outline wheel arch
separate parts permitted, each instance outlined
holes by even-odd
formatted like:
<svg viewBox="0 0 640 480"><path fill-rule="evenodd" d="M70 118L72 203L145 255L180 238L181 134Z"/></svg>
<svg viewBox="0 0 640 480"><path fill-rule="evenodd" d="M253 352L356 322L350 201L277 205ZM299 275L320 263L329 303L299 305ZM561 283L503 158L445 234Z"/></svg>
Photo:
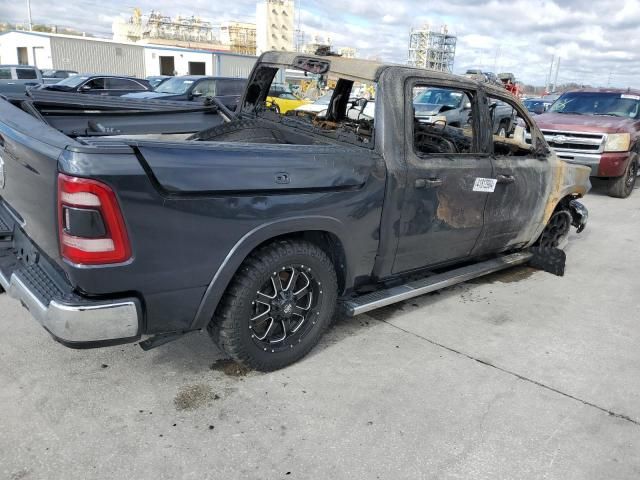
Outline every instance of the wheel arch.
<svg viewBox="0 0 640 480"><path fill-rule="evenodd" d="M284 239L303 239L316 244L324 250L333 261L338 279L340 293L351 287L353 283L353 277L350 264L347 260L351 247L348 243L348 236L344 224L335 218L329 217L314 216L292 218L271 222L255 228L246 234L236 243L220 266L214 274L206 290L192 324L192 329L204 328L210 321L220 300L240 266L251 253L267 244Z"/></svg>

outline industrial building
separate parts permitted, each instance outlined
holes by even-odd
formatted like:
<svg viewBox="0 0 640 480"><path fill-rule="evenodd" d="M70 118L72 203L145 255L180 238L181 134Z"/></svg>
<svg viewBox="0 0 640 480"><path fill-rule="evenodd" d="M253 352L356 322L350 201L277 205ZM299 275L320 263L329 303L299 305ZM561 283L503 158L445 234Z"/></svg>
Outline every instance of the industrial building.
<svg viewBox="0 0 640 480"><path fill-rule="evenodd" d="M36 66L41 69L65 69L83 72L95 72L137 76L142 77L165 74L170 75L200 74L239 77L247 77L253 67L257 57L224 52L148 44L117 42L110 40L48 33L11 31L0 35L0 63L11 64L27 64Z"/></svg>
<svg viewBox="0 0 640 480"><path fill-rule="evenodd" d="M217 33L217 27L211 23L194 16L186 17L180 16L173 18L153 10L145 16L139 8L134 8L132 16L126 19L120 17L112 23L113 40L117 42L149 43L176 46L195 49L230 50L220 42Z"/></svg>
<svg viewBox="0 0 640 480"><path fill-rule="evenodd" d="M287 51L294 51L294 39L295 29L294 25L295 11L294 0L263 0L258 2L256 9L256 17L258 20L256 27L256 38L257 54L272 50Z"/></svg>
<svg viewBox="0 0 640 480"><path fill-rule="evenodd" d="M256 55L256 24L243 22L223 22L220 26L220 43L228 47L231 52L249 55Z"/></svg>
<svg viewBox="0 0 640 480"><path fill-rule="evenodd" d="M412 29L410 33L408 57L408 64L412 66L451 73L453 69L457 37L449 33L446 25L442 26L440 31L434 31L427 25L418 29Z"/></svg>

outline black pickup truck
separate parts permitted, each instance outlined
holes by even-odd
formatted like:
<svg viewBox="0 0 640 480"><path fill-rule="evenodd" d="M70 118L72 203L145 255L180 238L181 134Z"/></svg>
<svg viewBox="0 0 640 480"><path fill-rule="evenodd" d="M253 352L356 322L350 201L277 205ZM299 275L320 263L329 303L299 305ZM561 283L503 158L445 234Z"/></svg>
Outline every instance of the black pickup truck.
<svg viewBox="0 0 640 480"><path fill-rule="evenodd" d="M0 102L0 285L23 303L56 340L77 349L139 341L146 349L193 331L207 329L215 342L233 358L255 369L273 370L295 362L311 350L330 323L340 302L346 315L355 315L530 260L530 246L557 247L565 241L571 225L583 229L588 215L577 199L590 189L588 168L563 162L552 153L525 108L504 90L463 78L425 70L352 59L270 52L258 59L236 113L218 105L225 122L187 133L173 125L155 124L152 134L141 133L136 111L109 113L109 122L120 115L117 129L104 124L98 112L90 109L64 110L74 120L51 122L61 109L23 101ZM292 110L284 115L270 109L266 100L271 83L292 70L336 84L330 103L323 115ZM471 101L470 122L462 127L417 119L413 99L417 93L431 87L465 93ZM509 135L493 135L490 106L496 100L510 105L518 114L518 126ZM375 115L354 115L354 109L364 111L367 101L351 95L375 89ZM78 128L89 121L101 128Z"/></svg>

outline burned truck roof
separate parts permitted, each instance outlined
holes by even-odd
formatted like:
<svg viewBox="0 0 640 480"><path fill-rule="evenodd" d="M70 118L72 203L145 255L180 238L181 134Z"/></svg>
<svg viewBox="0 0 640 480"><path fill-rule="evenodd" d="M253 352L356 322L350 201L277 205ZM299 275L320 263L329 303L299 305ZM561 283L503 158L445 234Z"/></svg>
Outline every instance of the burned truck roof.
<svg viewBox="0 0 640 480"><path fill-rule="evenodd" d="M321 56L291 52L283 52L272 51L264 53L257 62L285 65L291 66L291 68L300 68L299 59L309 59L330 64L330 68L331 72L339 76L370 81L376 81L383 70L390 65L375 61L349 58L345 58L338 56Z"/></svg>
<svg viewBox="0 0 640 480"><path fill-rule="evenodd" d="M262 54L257 63L264 63L289 66L293 69L301 68L301 61L308 60L328 65L328 71L340 77L373 82L377 82L384 71L391 68L399 74L421 76L453 83L458 85L476 88L480 86L486 91L495 94L505 96L509 93L503 88L474 80L458 75L405 65L361 59L348 58L337 56L323 56L290 52L269 51Z"/></svg>

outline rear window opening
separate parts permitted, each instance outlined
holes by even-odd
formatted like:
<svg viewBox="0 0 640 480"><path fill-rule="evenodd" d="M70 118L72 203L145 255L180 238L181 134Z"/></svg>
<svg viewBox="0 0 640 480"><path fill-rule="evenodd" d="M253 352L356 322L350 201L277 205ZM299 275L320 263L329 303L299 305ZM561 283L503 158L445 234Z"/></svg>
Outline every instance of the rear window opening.
<svg viewBox="0 0 640 480"><path fill-rule="evenodd" d="M242 112L255 118L279 123L284 126L293 127L310 134L323 136L363 146L373 147L376 83L342 77L322 68L315 69L324 73L312 73L283 66L265 64L256 71L248 88Z"/></svg>

